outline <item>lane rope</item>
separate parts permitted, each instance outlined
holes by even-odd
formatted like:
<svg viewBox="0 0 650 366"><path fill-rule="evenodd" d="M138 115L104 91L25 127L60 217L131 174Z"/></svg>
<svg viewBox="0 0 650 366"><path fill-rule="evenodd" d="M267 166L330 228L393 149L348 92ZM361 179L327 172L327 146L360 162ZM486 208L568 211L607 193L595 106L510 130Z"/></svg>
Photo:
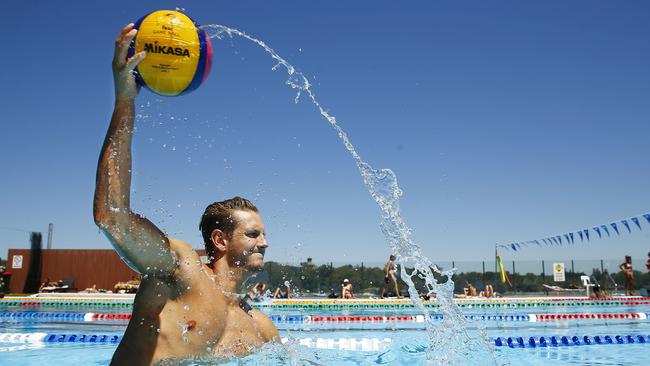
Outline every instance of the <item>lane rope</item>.
<svg viewBox="0 0 650 366"><path fill-rule="evenodd" d="M44 345L58 343L88 343L111 344L119 343L122 339L122 335L106 334L70 334L48 333L2 333L0 336L0 343ZM386 350L390 345L393 339L387 338L323 338L319 337L315 338L294 338L290 340L286 337L281 339L283 343L292 342L296 342L300 345L310 348L339 350L360 351L368 352ZM25 346L14 346L12 347L3 347L11 351L30 348Z"/></svg>
<svg viewBox="0 0 650 366"><path fill-rule="evenodd" d="M567 335L563 336L495 337L492 341L496 347L520 348L559 347L597 345L650 344L650 336L638 335ZM121 341L123 335L107 334L74 334L42 333L0 333L0 343L36 345L43 344L66 343L115 344ZM394 340L388 338L318 338L299 338L290 340L293 342L297 341L299 345L311 348L347 350L354 351L382 351L388 348ZM3 347L9 350L22 349L15 346L13 347ZM289 342L289 338L282 338L283 343Z"/></svg>
<svg viewBox="0 0 650 366"><path fill-rule="evenodd" d="M398 315L394 316L376 315L286 315L272 314L268 317L276 324L308 324L341 323L349 324L362 323L424 323L425 319L423 315ZM504 315L464 315L467 320L474 321L526 322L570 321L583 320L645 320L649 318L647 313L577 313L573 314L526 314ZM53 321L84 322L105 321L118 321L125 322L131 319L131 313L74 313L52 312L0 312L0 321L34 321L38 320ZM443 320L443 316L435 314L430 316L434 321Z"/></svg>
<svg viewBox="0 0 650 366"><path fill-rule="evenodd" d="M585 335L581 336L575 335L573 336L560 336L520 337L498 337L493 340L494 345L498 347L523 348L550 347L573 346L595 345L618 344L616 345L627 344L650 344L650 336L638 335L599 335L591 336Z"/></svg>

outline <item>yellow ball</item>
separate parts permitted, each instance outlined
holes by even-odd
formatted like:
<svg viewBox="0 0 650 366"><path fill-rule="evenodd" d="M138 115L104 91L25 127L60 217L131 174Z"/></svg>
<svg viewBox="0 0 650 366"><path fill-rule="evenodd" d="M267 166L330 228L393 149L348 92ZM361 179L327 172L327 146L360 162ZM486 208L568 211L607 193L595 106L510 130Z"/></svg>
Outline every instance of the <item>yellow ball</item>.
<svg viewBox="0 0 650 366"><path fill-rule="evenodd" d="M136 79L139 84L158 94L166 96L173 96L185 94L197 88L207 77L211 69L212 57L212 49L210 41L204 30L200 29L196 23L186 15L177 11L165 10L159 10L151 13L141 18L135 23L135 28L139 30L129 50L129 57L138 52L145 51L146 57L136 68Z"/></svg>

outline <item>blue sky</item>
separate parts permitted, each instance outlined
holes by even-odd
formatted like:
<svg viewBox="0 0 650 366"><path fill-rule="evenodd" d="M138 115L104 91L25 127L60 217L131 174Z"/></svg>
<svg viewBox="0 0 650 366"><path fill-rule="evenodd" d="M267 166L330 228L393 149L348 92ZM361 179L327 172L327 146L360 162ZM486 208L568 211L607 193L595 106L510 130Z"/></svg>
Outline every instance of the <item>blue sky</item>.
<svg viewBox="0 0 650 366"><path fill-rule="evenodd" d="M49 222L55 223L54 248L111 248L92 222L92 199L97 159L112 110L113 92L110 66L114 39L122 26L155 9L183 7L200 24L221 24L242 30L266 42L312 81L317 98L338 120L364 159L376 168L393 168L403 191L402 213L416 240L433 260L491 260L495 244L557 235L649 212L647 142L650 135L650 42L650 3L642 1L490 1L222 2L136 2L119 0L110 2L52 1L11 2L5 5L3 71L0 200L0 257L6 257L7 248L28 248L28 234L4 228L46 231ZM295 263L311 255L318 262L382 262L389 254L378 226L380 213L364 186L353 161L329 125L306 99L294 104L295 93L284 84L286 76L261 49L241 39L213 40L215 56L211 75L203 86L187 96L163 99L143 90L137 101L140 115L134 145L133 206L167 232L201 247L198 220L206 204L238 194L254 199L264 215L271 244L266 259ZM643 231L565 248L544 248L504 254L509 260L621 258L628 253L640 261L650 249L650 225L644 222Z"/></svg>

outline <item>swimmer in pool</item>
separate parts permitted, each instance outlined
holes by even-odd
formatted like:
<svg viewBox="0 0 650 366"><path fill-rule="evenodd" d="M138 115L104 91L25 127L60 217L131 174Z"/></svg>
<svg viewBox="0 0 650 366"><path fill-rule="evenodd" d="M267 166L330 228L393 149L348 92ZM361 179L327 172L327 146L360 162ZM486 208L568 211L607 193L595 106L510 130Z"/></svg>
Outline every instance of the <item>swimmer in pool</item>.
<svg viewBox="0 0 650 366"><path fill-rule="evenodd" d="M248 272L263 270L264 252L268 246L264 224L256 207L248 200L238 197L209 205L201 218L200 228L209 262L204 265L191 245L181 240L169 237L146 218L131 211L130 202L131 168L131 143L134 126L134 100L139 91L132 71L145 56L142 51L127 60L127 49L136 32L131 24L123 28L116 41L113 68L116 100L112 117L98 163L94 201L94 220L106 235L124 261L133 269L142 275L142 281L134 301L132 316L124 336L113 356L111 365L148 365L174 362L182 359L213 358L247 355L268 342L280 342L279 333L269 318L240 300L236 290L238 284Z"/></svg>

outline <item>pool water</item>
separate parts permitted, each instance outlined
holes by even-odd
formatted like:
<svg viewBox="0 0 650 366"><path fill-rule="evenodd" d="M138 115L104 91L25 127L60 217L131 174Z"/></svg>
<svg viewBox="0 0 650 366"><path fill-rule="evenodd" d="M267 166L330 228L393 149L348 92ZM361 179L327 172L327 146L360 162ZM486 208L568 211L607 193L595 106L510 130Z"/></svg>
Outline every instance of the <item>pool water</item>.
<svg viewBox="0 0 650 366"><path fill-rule="evenodd" d="M541 306L484 308L463 306L463 313L470 319L468 331L473 334L483 332L492 345L496 362L500 365L646 365L650 364L650 321L646 318L650 310L648 300L629 305L589 306L578 303L567 306ZM298 364L313 365L426 365L426 336L421 317L411 308L362 309L350 307L345 310L315 310L311 308L298 309L280 306L261 307L276 323L282 337L287 339L284 347L273 347L241 359L231 360L234 365ZM108 365L118 343L104 342L46 342L17 337L9 334L105 335L118 337L123 334L127 320L113 315L130 313L129 307L99 308L92 306L41 306L37 307L9 306L0 304L0 365ZM492 364L486 355L470 353L465 358L465 365ZM574 314L575 319L557 319L530 321L530 315L557 315ZM84 313L114 314L103 319L82 318ZM211 360L187 360L186 365L210 365ZM539 346L540 336L549 341L546 346ZM595 336L600 336L604 344L594 344ZM606 335L612 336L611 345L603 340ZM552 345L550 340L554 335L559 345ZM579 314L594 314L587 318L578 318ZM495 338L500 339L503 346L495 346ZM584 345L584 335L593 343ZM578 346L571 339L575 336L579 337ZM531 336L536 343L534 348L529 343ZM523 341L523 347L516 342L519 336ZM568 343L563 346L561 340L564 335ZM512 345L506 345L509 337Z"/></svg>

